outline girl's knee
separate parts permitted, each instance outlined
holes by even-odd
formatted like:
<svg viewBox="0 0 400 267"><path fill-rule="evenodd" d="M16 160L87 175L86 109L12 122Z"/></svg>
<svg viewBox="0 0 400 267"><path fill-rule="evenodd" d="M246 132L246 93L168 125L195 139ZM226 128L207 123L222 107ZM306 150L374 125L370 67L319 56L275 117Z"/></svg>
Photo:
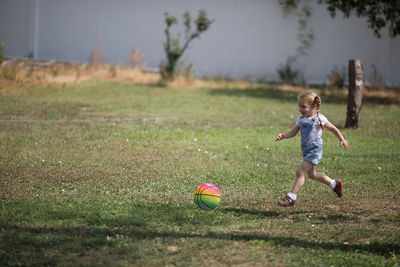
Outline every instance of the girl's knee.
<svg viewBox="0 0 400 267"><path fill-rule="evenodd" d="M305 173L303 173L305 172L300 169L299 168L296 172L296 176L299 177L300 176L304 176Z"/></svg>
<svg viewBox="0 0 400 267"><path fill-rule="evenodd" d="M317 179L316 172L310 171L307 173L310 179L315 179L313 180Z"/></svg>

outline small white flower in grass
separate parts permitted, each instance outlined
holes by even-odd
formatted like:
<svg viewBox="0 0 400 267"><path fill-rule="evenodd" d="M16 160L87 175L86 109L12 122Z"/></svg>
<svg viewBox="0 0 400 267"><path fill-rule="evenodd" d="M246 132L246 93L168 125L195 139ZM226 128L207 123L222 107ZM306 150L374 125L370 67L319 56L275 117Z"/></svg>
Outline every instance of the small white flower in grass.
<svg viewBox="0 0 400 267"><path fill-rule="evenodd" d="M62 189L62 192L65 192L65 189Z"/></svg>
<svg viewBox="0 0 400 267"><path fill-rule="evenodd" d="M201 149L199 147L198 151L201 152Z"/></svg>
<svg viewBox="0 0 400 267"><path fill-rule="evenodd" d="M45 162L45 160L43 159L40 161Z"/></svg>
<svg viewBox="0 0 400 267"><path fill-rule="evenodd" d="M269 149L271 148L267 147L267 151L271 150Z"/></svg>
<svg viewBox="0 0 400 267"><path fill-rule="evenodd" d="M194 142L197 142L197 138L194 138Z"/></svg>
<svg viewBox="0 0 400 267"><path fill-rule="evenodd" d="M249 149L249 146L247 145L244 147L247 149Z"/></svg>
<svg viewBox="0 0 400 267"><path fill-rule="evenodd" d="M312 223L312 227L315 227L314 223L313 225Z"/></svg>
<svg viewBox="0 0 400 267"><path fill-rule="evenodd" d="M294 115L290 115L290 118L293 119L294 117Z"/></svg>
<svg viewBox="0 0 400 267"><path fill-rule="evenodd" d="M378 170L381 170L383 168L379 167L378 166Z"/></svg>
<svg viewBox="0 0 400 267"><path fill-rule="evenodd" d="M206 154L208 154L208 151L203 152Z"/></svg>

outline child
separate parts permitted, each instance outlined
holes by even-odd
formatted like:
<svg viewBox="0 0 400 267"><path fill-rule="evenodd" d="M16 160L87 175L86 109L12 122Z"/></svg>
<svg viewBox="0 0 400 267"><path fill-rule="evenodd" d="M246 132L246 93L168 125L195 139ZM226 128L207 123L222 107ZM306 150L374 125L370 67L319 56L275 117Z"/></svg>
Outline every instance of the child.
<svg viewBox="0 0 400 267"><path fill-rule="evenodd" d="M341 133L334 125L329 122L325 116L319 113L319 109L322 101L315 91L308 90L299 94L298 101L299 111L301 115L299 116L293 129L285 133L281 133L276 137L275 141L279 141L288 138L294 137L300 129L301 135L301 146L303 157L303 162L300 164L296 173L296 179L291 191L282 199L278 203L279 206L286 207L291 207L295 205L297 194L303 185L305 180L305 173L307 173L310 178L318 181L330 186L330 187L340 198L342 195L342 184L341 179L333 180L323 173L317 171L317 166L322 157L322 149L323 143L321 137L323 130L326 128L335 134L339 138L340 144L339 142L340 147L343 146L347 149L349 146L348 141L344 139Z"/></svg>

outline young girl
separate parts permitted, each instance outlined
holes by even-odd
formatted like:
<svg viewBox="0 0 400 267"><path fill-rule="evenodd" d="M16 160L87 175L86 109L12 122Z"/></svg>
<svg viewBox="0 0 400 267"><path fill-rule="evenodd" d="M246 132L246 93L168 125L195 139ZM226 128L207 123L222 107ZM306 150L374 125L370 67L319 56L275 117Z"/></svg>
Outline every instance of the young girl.
<svg viewBox="0 0 400 267"><path fill-rule="evenodd" d="M296 179L291 191L282 199L278 203L279 206L286 207L294 206L296 201L297 195L304 183L306 172L310 178L326 184L340 197L342 196L342 184L341 179L333 180L323 173L317 171L317 166L322 157L322 150L323 143L321 137L322 133L325 128L334 133L339 138L340 144L339 142L340 147L344 146L347 150L349 146L348 141L344 139L341 133L334 125L329 122L325 116L319 113L319 109L322 101L315 91L308 90L301 93L298 97L298 104L300 114L293 129L285 133L281 133L276 137L275 141L279 141L288 138L294 137L300 129L301 135L301 146L303 157L303 162L300 164L296 173Z"/></svg>

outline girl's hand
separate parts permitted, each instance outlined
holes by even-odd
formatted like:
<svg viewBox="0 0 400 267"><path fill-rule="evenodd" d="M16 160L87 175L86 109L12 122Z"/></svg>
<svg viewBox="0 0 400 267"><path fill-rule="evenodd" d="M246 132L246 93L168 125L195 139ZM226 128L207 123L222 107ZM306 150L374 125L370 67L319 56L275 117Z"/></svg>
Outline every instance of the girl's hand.
<svg viewBox="0 0 400 267"><path fill-rule="evenodd" d="M344 140L340 141L340 147L344 146L346 150L347 148L348 150L349 144L347 140Z"/></svg>
<svg viewBox="0 0 400 267"><path fill-rule="evenodd" d="M278 134L278 135L275 140L275 141L279 141L283 139L284 139L285 135L284 133L280 133L282 134Z"/></svg>

